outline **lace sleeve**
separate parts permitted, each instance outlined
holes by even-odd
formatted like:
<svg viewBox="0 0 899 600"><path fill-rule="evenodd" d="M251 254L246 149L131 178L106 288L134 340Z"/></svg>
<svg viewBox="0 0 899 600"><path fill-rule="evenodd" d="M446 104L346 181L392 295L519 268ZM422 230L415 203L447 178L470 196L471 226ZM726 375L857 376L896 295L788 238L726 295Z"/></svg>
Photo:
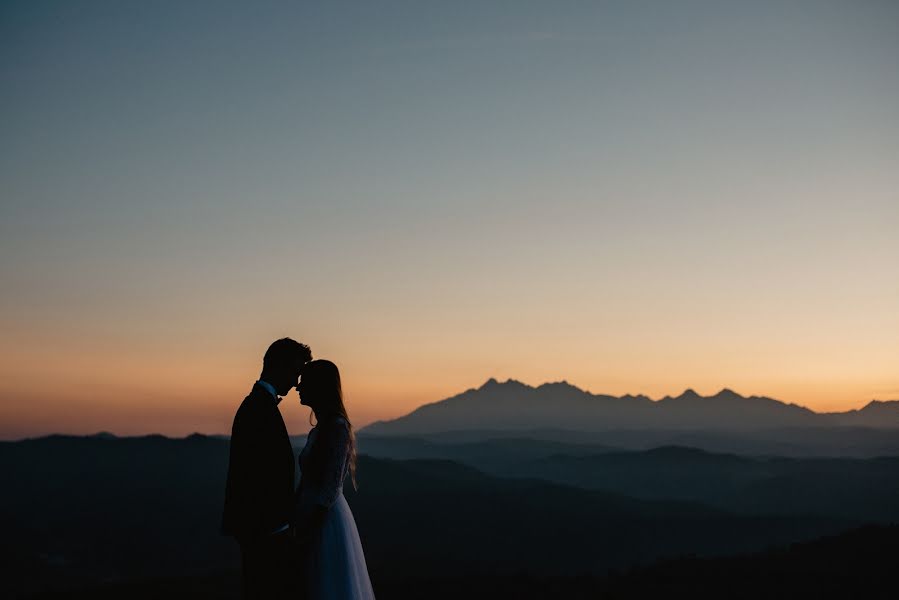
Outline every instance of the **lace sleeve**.
<svg viewBox="0 0 899 600"><path fill-rule="evenodd" d="M349 423L342 419L338 419L333 426L333 430L320 441L325 442L322 484L315 498L316 504L329 508L336 500L341 490L346 473L350 441Z"/></svg>

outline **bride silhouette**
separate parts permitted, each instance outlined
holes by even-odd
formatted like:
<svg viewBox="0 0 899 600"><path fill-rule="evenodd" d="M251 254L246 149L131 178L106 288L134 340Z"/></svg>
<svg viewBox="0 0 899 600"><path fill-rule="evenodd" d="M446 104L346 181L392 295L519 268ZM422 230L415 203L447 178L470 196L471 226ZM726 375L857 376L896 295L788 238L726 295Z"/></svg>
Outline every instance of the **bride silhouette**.
<svg viewBox="0 0 899 600"><path fill-rule="evenodd" d="M296 494L295 515L296 534L304 549L302 561L306 597L313 599L342 600L375 600L355 520L342 491L344 480L349 473L355 489L356 450L354 433L344 404L339 371L335 364L326 360L315 360L303 365L298 389L301 404L310 406L318 423L310 432L299 458L301 478Z"/></svg>

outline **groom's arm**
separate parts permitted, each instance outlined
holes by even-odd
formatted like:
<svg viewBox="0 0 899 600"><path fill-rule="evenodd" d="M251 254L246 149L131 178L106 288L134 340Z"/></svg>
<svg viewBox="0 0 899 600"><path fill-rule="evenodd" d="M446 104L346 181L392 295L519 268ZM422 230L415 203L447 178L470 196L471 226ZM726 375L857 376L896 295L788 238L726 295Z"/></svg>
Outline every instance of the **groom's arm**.
<svg viewBox="0 0 899 600"><path fill-rule="evenodd" d="M264 415L252 410L238 411L232 430L229 471L228 502L227 512L229 519L226 532L241 540L248 540L271 532L279 525L273 522L272 511L273 486L272 467L275 463L272 450L272 432Z"/></svg>
<svg viewBox="0 0 899 600"><path fill-rule="evenodd" d="M232 428L230 442L228 476L225 503L225 514L223 520L223 532L242 542L249 538L252 528L250 523L253 512L252 500L253 496L249 492L253 485L251 463L251 442L249 429L245 422L247 417L245 410L241 407L235 416Z"/></svg>

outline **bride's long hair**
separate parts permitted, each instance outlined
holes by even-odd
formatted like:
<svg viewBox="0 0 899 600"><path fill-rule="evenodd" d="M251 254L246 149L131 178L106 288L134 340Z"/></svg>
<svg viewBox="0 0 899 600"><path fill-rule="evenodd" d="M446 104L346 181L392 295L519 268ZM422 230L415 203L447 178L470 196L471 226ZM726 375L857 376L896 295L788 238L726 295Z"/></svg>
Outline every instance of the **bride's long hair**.
<svg viewBox="0 0 899 600"><path fill-rule="evenodd" d="M303 367L301 375L304 395L309 394L315 398L314 402L317 408L316 418L320 418L319 412L335 417L342 417L347 422L349 430L349 444L348 455L349 471L354 489L357 489L356 478L356 443L354 431L345 406L339 370L333 362L322 359L307 362ZM320 428L319 434L330 435L334 423L323 423L320 419L319 423L326 426ZM310 424L312 416L310 412Z"/></svg>

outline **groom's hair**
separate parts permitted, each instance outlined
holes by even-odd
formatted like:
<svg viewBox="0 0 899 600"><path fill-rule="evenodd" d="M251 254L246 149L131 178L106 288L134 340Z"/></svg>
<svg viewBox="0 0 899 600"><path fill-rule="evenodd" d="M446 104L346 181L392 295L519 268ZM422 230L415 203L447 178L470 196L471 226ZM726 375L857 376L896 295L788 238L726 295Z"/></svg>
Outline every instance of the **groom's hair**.
<svg viewBox="0 0 899 600"><path fill-rule="evenodd" d="M283 338L277 340L270 345L265 354L263 360L263 371L278 370L295 364L298 359L304 363L312 360L312 355L309 346L298 342L290 338Z"/></svg>

